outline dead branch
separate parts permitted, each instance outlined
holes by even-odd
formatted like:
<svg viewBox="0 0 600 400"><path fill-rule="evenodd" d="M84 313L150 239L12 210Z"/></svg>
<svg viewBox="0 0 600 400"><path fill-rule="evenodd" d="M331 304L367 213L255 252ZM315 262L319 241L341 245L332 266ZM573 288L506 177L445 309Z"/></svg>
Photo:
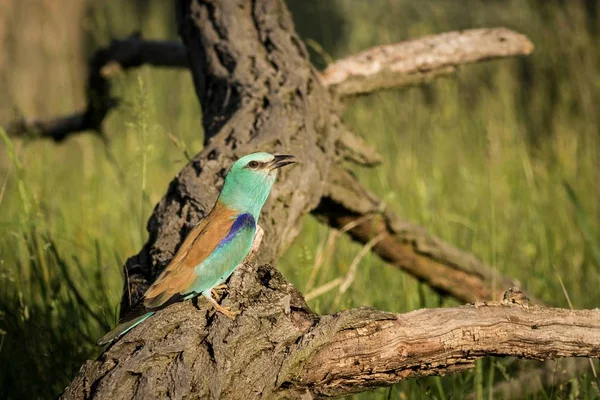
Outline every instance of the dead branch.
<svg viewBox="0 0 600 400"><path fill-rule="evenodd" d="M88 130L101 132L101 123L111 110L118 105L118 100L110 95L110 76L118 71L145 65L151 65L161 67L177 67L188 68L186 50L179 42L142 40L137 33L123 40L113 40L108 47L99 49L90 60L87 88L87 104L84 110L65 116L54 118L21 118L8 124L6 128L7 133L12 136L25 136L45 138L50 138L58 142L63 140L71 134Z"/></svg>
<svg viewBox="0 0 600 400"><path fill-rule="evenodd" d="M513 356L530 359L545 359L561 357L598 357L600 353L600 309L573 311L564 309L546 308L495 302L474 306L468 306L446 309L424 309L401 315L386 314L369 309L356 309L321 318L310 339L301 341L297 349L306 357L302 366L295 365L289 376L294 385L310 390L318 396L338 396L365 390L371 387L391 384L407 378L447 374L474 367L475 360L487 356Z"/></svg>
<svg viewBox="0 0 600 400"><path fill-rule="evenodd" d="M401 220L392 212L386 209L380 200L370 192L349 172L341 169L334 169L331 174L319 206L312 212L316 217L333 227L339 228L358 220L363 221L349 230L348 234L357 242L366 243L378 235L383 234L383 239L373 246L373 251L384 260L423 281L439 292L456 298L464 302L499 299L504 287L519 286L518 281L501 275L498 271L486 265L471 254L460 250L430 234L423 228ZM371 214L374 218L363 218Z"/></svg>
<svg viewBox="0 0 600 400"><path fill-rule="evenodd" d="M457 66L502 57L507 57L530 54L533 50L533 45L526 36L504 28L476 29L446 33L394 44L375 47L335 62L327 67L321 76L322 82L341 97L370 93L384 89L407 87L429 81L437 77L454 73Z"/></svg>
<svg viewBox="0 0 600 400"><path fill-rule="evenodd" d="M23 117L9 123L6 128L6 132L11 136L18 137L26 136L31 137L50 138L58 143L74 133L92 129L91 119L88 118L86 110L83 111L76 112L71 115L61 117L42 119L44 118L31 118Z"/></svg>
<svg viewBox="0 0 600 400"><path fill-rule="evenodd" d="M446 309L426 309L398 315L364 307L319 317L310 311L297 290L285 280L277 270L267 265L260 266L246 265L233 274L224 303L242 312L234 321L213 312L205 301L199 301L198 308L187 302L172 305L135 329L94 361L88 361L63 395L62 399L105 398L118 399L170 397L219 398L305 398L342 396L416 377L454 373L473 367L476 360L486 356L512 356L534 359L565 357L600 357L600 309L575 311L533 306L517 301L492 302Z"/></svg>

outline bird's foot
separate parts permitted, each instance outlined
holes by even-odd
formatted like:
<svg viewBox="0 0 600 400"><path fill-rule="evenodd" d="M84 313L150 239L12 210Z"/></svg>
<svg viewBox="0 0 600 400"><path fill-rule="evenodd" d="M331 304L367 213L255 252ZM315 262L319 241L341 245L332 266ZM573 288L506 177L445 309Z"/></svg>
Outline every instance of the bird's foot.
<svg viewBox="0 0 600 400"><path fill-rule="evenodd" d="M236 316L240 314L240 311L235 311L231 310L231 308L224 306L219 305L215 300L215 303L213 303L213 306L217 312L219 312L227 317L231 319L235 319Z"/></svg>
<svg viewBox="0 0 600 400"><path fill-rule="evenodd" d="M218 293L228 288L226 284L221 284L217 286L216 285L213 289L212 287L212 292L214 293Z"/></svg>
<svg viewBox="0 0 600 400"><path fill-rule="evenodd" d="M204 297L210 302L217 312L219 312L224 315L231 319L235 319L235 317L241 312L237 311L233 311L228 307L220 305L212 296L212 290L208 290L210 291L203 292Z"/></svg>
<svg viewBox="0 0 600 400"><path fill-rule="evenodd" d="M221 284L211 289L212 296L216 297L216 298L220 301L222 293L226 288L227 290L227 285L225 284Z"/></svg>

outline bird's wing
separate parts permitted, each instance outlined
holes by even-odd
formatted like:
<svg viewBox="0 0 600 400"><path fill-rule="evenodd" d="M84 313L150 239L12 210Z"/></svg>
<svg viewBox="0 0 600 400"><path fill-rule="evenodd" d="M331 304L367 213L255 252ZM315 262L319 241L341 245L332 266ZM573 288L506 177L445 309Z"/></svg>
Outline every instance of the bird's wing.
<svg viewBox="0 0 600 400"><path fill-rule="evenodd" d="M144 305L148 309L160 308L170 301L176 300L183 295L189 293L191 287L196 280L195 268L210 256L223 239L227 237L238 215L235 211L217 202L210 214L195 227L188 235L170 263L145 293Z"/></svg>
<svg viewBox="0 0 600 400"><path fill-rule="evenodd" d="M214 287L222 283L228 278L238 265L242 263L249 253L253 242L256 231L256 224L252 214L242 214L237 217L229 233L219 244L209 257L195 268L197 278L192 287L193 292L197 293L201 293Z"/></svg>

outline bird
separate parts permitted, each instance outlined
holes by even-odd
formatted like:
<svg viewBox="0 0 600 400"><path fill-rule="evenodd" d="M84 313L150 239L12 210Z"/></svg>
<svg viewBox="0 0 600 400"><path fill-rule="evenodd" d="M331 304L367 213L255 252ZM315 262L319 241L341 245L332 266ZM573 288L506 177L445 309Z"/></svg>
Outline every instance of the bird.
<svg viewBox="0 0 600 400"><path fill-rule="evenodd" d="M284 166L295 163L295 157L291 155L274 155L264 152L257 152L242 157L233 164L226 175L222 189L215 204L207 216L192 229L168 265L147 290L139 304L127 315L122 319L118 325L99 340L97 345L104 345L113 342L150 317L157 311L177 301L187 300L201 295L207 299L217 311L231 318L235 317L236 313L218 304L212 296L212 290L223 284L238 266L242 263L249 253L258 230L262 231L258 225L259 214L269 195L276 178L278 169Z"/></svg>

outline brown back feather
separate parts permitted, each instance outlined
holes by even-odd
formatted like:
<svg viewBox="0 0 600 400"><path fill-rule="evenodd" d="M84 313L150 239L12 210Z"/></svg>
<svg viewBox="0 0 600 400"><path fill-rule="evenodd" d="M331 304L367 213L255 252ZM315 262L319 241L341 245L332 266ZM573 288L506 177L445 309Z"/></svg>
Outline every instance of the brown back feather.
<svg viewBox="0 0 600 400"><path fill-rule="evenodd" d="M148 309L156 309L168 304L169 300L175 297L179 298L188 291L196 278L195 267L204 261L215 249L219 243L229 232L238 213L234 210L228 208L218 201L211 211L188 235L170 263L145 293L144 305Z"/></svg>

